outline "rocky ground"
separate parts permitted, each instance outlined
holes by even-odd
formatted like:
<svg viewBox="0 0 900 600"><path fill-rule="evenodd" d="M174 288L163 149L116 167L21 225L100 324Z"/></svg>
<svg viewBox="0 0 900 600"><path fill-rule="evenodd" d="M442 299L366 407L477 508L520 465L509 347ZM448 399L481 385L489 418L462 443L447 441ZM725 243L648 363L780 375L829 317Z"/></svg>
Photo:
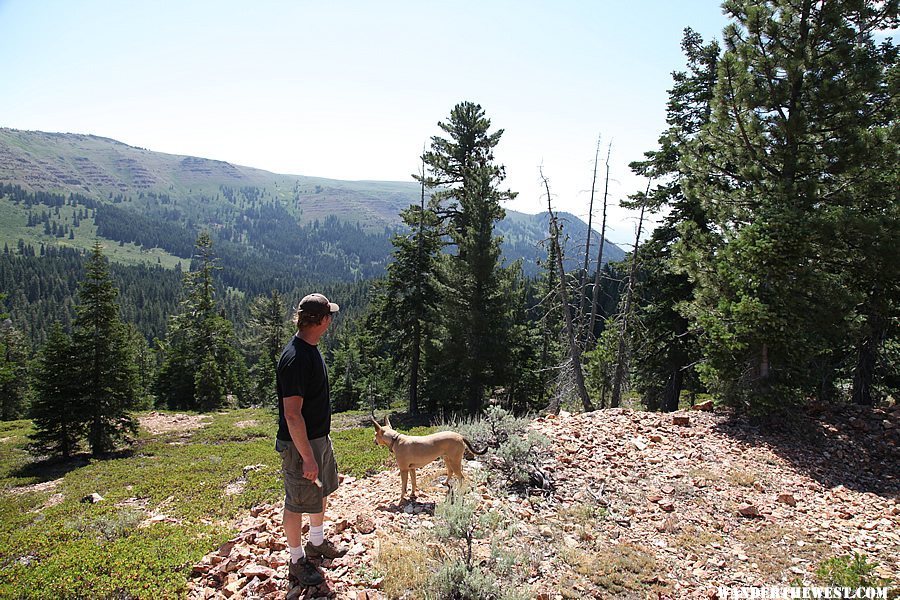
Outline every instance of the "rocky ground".
<svg viewBox="0 0 900 600"><path fill-rule="evenodd" d="M536 598L714 598L717 586L814 585L816 568L826 558L860 552L877 565L877 575L900 582L900 406L887 410L850 408L812 412L790 424L761 427L717 413L695 411L664 415L619 409L538 418L530 426L551 440L540 468L551 479L548 493L515 493L487 483L478 484L479 511L494 511L516 521L514 545L529 556L530 571L526 581ZM318 588L288 590L286 575L288 553L280 525L281 505L256 506L238 525L241 533L193 567L190 598L385 598L387 586L375 559L386 540L404 539L435 526L434 506L445 498L443 467L439 462L419 471L420 495L416 502L398 505L399 475L396 469L360 480L345 479L329 508L330 535L350 548L347 556L321 564L327 582ZM475 557L486 557L490 539L476 540ZM492 468L491 453L480 463L468 462L467 470Z"/></svg>

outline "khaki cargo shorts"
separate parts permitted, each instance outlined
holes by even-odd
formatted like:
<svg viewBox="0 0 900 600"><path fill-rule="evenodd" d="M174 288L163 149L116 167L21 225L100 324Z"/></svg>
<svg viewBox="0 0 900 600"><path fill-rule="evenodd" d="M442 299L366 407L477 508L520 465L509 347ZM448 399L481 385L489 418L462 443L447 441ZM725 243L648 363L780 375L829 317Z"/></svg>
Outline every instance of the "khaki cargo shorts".
<svg viewBox="0 0 900 600"><path fill-rule="evenodd" d="M302 460L293 442L276 439L276 449L282 457L282 470L285 492L285 508L291 512L315 514L322 512L323 498L334 492L338 486L338 473L330 436L309 440L319 469L319 478L322 484L321 488L311 481L303 477Z"/></svg>

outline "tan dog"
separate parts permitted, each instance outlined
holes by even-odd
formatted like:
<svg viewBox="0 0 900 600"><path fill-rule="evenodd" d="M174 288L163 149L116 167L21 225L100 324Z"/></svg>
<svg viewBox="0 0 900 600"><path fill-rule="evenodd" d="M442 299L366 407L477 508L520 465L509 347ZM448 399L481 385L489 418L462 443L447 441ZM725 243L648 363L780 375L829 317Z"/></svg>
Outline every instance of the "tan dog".
<svg viewBox="0 0 900 600"><path fill-rule="evenodd" d="M487 447L480 451L476 451L468 440L459 433L448 431L440 432L424 436L416 436L400 434L393 429L387 416L383 427L373 416L372 420L375 426L375 443L388 447L395 456L401 474L401 503L406 493L408 475L412 476L412 498L416 498L416 469L423 467L443 455L449 476L457 478L460 482L464 480L462 469L462 459L466 450L479 456L487 453Z"/></svg>

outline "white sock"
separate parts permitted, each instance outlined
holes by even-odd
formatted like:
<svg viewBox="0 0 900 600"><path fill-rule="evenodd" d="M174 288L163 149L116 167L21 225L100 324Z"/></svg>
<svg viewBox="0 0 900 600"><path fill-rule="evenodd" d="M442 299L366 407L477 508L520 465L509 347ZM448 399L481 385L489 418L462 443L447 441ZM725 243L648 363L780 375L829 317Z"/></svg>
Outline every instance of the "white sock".
<svg viewBox="0 0 900 600"><path fill-rule="evenodd" d="M321 546L324 542L324 525L319 526L309 526L309 543L315 546Z"/></svg>
<svg viewBox="0 0 900 600"><path fill-rule="evenodd" d="M291 559L291 562L294 563L306 557L304 548L302 545L297 547L289 547Z"/></svg>

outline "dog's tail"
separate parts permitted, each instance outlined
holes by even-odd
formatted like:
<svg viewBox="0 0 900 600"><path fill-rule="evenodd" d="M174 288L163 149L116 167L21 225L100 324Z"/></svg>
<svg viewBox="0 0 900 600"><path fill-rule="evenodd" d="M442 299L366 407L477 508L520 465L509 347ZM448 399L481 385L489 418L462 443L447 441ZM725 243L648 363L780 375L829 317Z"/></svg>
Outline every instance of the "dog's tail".
<svg viewBox="0 0 900 600"><path fill-rule="evenodd" d="M489 447L486 445L483 449L479 451L475 450L471 443L470 443L468 439L464 438L463 437L463 441L470 452L475 455L483 455L487 452Z"/></svg>

